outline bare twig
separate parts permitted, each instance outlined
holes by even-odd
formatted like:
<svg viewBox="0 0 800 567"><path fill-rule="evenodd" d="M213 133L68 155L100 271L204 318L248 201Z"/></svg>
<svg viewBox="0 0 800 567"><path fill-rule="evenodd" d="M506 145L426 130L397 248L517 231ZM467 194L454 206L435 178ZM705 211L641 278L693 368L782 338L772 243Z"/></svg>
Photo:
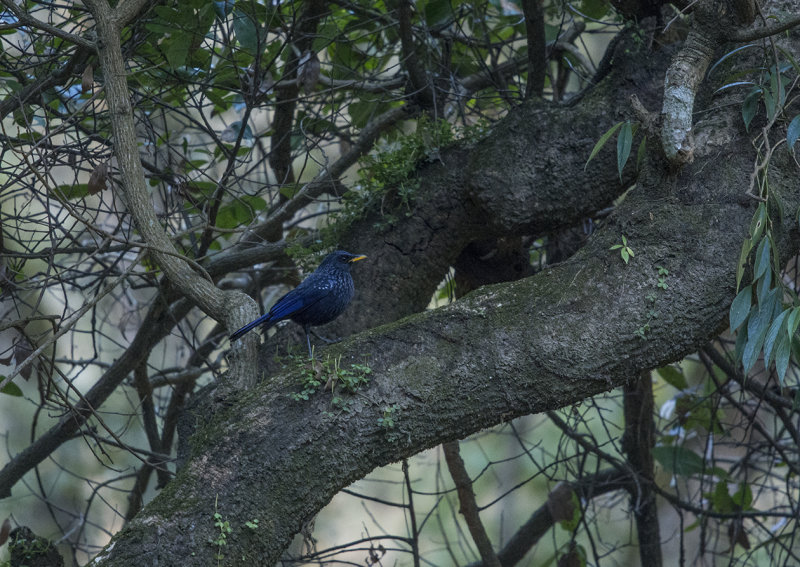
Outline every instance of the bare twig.
<svg viewBox="0 0 800 567"><path fill-rule="evenodd" d="M472 486L472 481L467 472L463 461L460 455L458 441L453 441L442 445L447 466L455 484L460 504L459 510L463 516L483 562L488 567L502 567L493 547L479 516L479 509L476 502Z"/></svg>

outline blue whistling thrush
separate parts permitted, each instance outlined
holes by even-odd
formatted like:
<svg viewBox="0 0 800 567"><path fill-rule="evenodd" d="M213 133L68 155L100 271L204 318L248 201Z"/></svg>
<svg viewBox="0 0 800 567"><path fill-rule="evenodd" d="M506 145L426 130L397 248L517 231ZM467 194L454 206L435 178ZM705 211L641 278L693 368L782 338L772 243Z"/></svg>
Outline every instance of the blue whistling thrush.
<svg viewBox="0 0 800 567"><path fill-rule="evenodd" d="M350 271L352 263L366 258L366 256L353 254L343 251L336 251L327 256L316 270L295 288L280 298L272 307L269 312L241 328L230 336L230 340L235 340L256 327L261 326L266 330L279 321L289 319L301 325L305 332L310 358L313 358L309 335L311 327L323 325L332 321L342 313L350 302L354 294L354 286Z"/></svg>

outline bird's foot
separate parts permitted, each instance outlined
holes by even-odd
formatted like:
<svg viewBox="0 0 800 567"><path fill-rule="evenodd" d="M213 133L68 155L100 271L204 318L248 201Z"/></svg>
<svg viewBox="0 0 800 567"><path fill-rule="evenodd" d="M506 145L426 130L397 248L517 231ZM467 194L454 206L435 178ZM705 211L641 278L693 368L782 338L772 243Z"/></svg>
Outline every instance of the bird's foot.
<svg viewBox="0 0 800 567"><path fill-rule="evenodd" d="M319 334L315 331L311 330L310 332L318 339L326 343L327 344L334 344L340 342L341 342L342 338L340 337L334 339L330 339L323 336Z"/></svg>

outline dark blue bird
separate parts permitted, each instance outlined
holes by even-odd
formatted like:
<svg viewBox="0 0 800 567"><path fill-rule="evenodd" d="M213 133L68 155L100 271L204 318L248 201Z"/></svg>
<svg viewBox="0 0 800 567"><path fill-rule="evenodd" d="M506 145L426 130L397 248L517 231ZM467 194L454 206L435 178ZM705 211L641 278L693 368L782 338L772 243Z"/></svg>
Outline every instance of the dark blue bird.
<svg viewBox="0 0 800 567"><path fill-rule="evenodd" d="M265 330L280 321L289 319L303 326L306 336L310 359L312 355L309 333L312 326L319 326L331 322L342 313L350 302L354 294L354 286L350 271L352 263L367 258L362 255L356 255L343 251L336 251L327 256L316 270L295 288L280 298L272 307L269 312L236 331L230 336L230 340L235 340L254 328L262 325Z"/></svg>

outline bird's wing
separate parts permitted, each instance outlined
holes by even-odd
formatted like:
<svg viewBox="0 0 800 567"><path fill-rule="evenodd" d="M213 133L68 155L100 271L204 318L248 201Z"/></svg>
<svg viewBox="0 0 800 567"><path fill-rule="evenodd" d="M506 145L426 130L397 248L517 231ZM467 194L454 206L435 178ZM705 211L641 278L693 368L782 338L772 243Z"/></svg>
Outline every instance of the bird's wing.
<svg viewBox="0 0 800 567"><path fill-rule="evenodd" d="M229 340L235 340L251 330L261 325L268 327L277 322L300 314L322 300L333 292L334 285L332 281L323 279L318 281L310 280L303 281L300 285L283 296L274 304L268 313L249 323L231 335Z"/></svg>
<svg viewBox="0 0 800 567"><path fill-rule="evenodd" d="M269 321L276 322L300 314L319 302L331 294L333 290L333 282L322 280L323 281L312 282L307 286L305 281L299 286L286 294L273 305L269 312Z"/></svg>

